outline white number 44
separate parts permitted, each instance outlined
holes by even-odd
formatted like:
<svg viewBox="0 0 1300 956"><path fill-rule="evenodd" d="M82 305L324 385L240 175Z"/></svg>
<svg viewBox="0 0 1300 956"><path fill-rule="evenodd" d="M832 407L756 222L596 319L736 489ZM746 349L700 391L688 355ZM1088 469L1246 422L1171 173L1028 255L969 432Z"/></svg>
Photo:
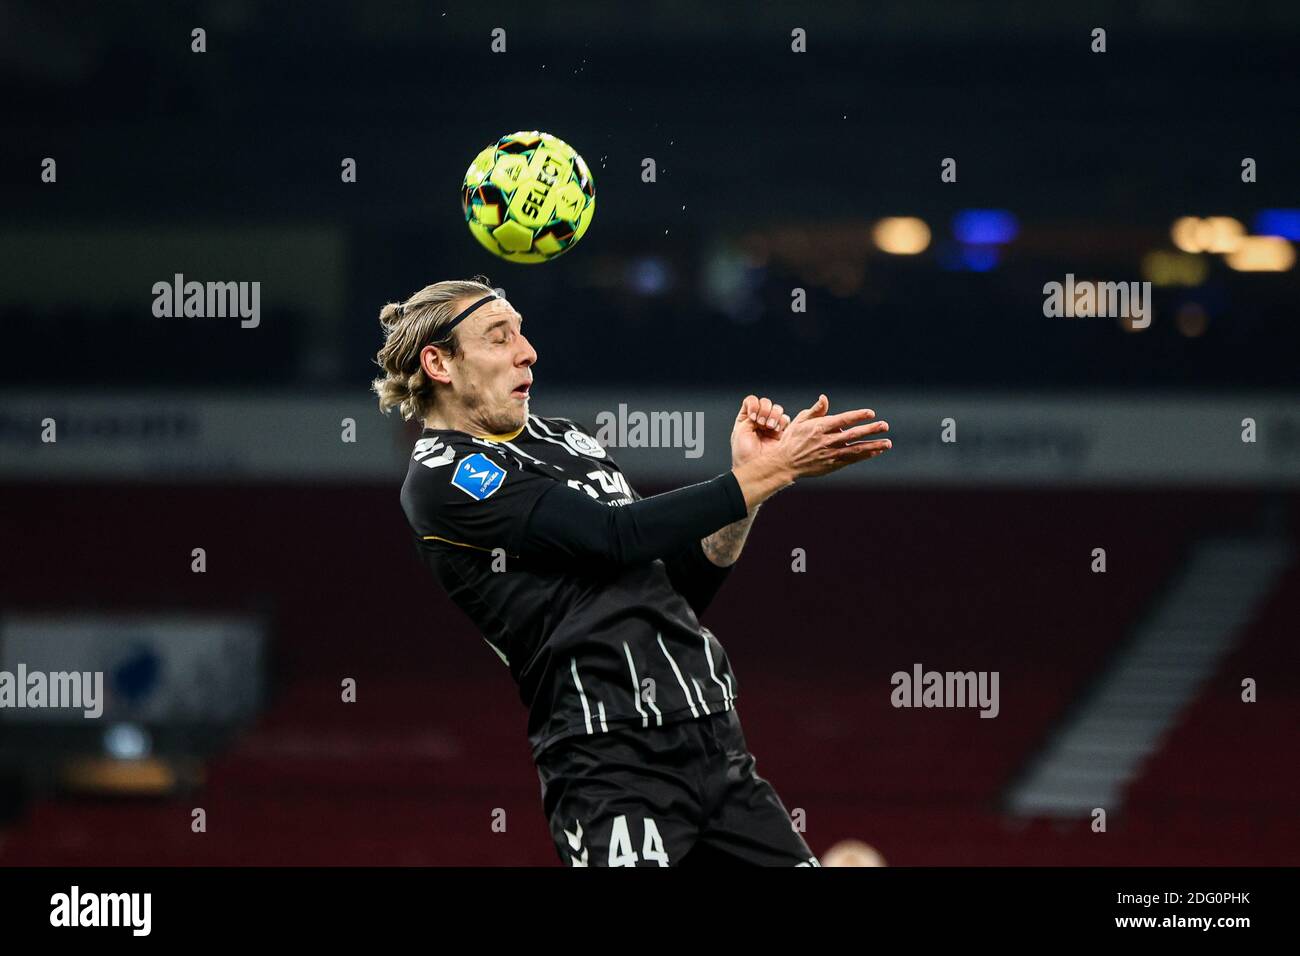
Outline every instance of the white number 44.
<svg viewBox="0 0 1300 956"><path fill-rule="evenodd" d="M639 858L632 848L632 842L626 815L620 815L614 820L610 835L608 867L636 867ZM658 827L653 819L646 817L643 821L644 836L641 858L654 862L661 867L669 867L669 861Z"/></svg>

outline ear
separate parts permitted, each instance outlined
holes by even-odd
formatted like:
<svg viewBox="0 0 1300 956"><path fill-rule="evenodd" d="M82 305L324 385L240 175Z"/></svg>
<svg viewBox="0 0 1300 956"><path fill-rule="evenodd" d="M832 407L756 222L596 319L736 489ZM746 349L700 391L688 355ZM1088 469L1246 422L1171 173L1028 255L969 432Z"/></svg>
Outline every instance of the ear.
<svg viewBox="0 0 1300 956"><path fill-rule="evenodd" d="M435 346L427 345L420 351L420 365L427 377L434 381L445 384L450 384L451 380L445 354Z"/></svg>

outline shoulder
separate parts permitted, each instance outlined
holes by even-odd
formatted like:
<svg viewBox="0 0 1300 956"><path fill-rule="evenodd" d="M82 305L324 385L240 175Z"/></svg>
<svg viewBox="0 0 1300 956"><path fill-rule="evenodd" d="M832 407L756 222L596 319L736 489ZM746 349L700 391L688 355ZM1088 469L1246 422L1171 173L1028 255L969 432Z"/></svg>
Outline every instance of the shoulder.
<svg viewBox="0 0 1300 956"><path fill-rule="evenodd" d="M509 447L498 442L476 438L462 432L440 431L422 434L412 448L409 471L412 475L436 473L472 455L481 455L507 468L517 468L521 466L518 456Z"/></svg>
<svg viewBox="0 0 1300 956"><path fill-rule="evenodd" d="M563 417L546 417L530 414L528 418L528 429L533 436L566 447L571 453L598 460L606 460L613 464L605 449L592 430L585 427L572 419Z"/></svg>
<svg viewBox="0 0 1300 956"><path fill-rule="evenodd" d="M571 418L553 416L547 417L529 413L528 418L528 424L534 428L542 430L554 435L561 435L571 430L584 432L588 430Z"/></svg>
<svg viewBox="0 0 1300 956"><path fill-rule="evenodd" d="M445 542L483 549L502 547L517 554L521 529L537 500L558 483L523 452L517 453L504 444L464 435L441 432L422 435L413 453L401 494L401 506L412 529L423 539L437 538Z"/></svg>
<svg viewBox="0 0 1300 956"><path fill-rule="evenodd" d="M491 497L499 490L511 473L523 472L523 464L519 457L503 445L457 432L424 433L414 444L402 493L403 502L425 508L464 501L481 501Z"/></svg>
<svg viewBox="0 0 1300 956"><path fill-rule="evenodd" d="M552 420L564 427L586 432L590 431L589 427L571 418L563 417L558 417Z"/></svg>

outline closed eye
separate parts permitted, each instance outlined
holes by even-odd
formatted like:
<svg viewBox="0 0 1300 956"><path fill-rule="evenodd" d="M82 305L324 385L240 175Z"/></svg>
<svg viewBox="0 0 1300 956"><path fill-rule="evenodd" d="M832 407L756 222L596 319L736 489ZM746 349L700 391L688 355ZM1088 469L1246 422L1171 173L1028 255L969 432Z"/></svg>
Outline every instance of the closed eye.
<svg viewBox="0 0 1300 956"><path fill-rule="evenodd" d="M509 327L509 323L505 320L494 323L485 331L493 344L504 344L508 342L513 334ZM518 324L518 331L522 332L522 319Z"/></svg>

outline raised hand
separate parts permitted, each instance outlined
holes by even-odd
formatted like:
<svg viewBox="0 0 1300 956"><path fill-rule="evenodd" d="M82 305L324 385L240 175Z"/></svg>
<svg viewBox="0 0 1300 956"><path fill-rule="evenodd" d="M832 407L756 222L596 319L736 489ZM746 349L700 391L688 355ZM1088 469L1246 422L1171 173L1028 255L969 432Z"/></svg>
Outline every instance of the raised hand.
<svg viewBox="0 0 1300 956"><path fill-rule="evenodd" d="M782 431L790 422L790 417L784 413L782 406L765 397L760 398L752 394L744 399L734 423L731 438L732 466L737 466L753 459L777 441Z"/></svg>
<svg viewBox="0 0 1300 956"><path fill-rule="evenodd" d="M869 436L888 432L889 426L886 421L866 421L876 417L872 409L864 408L828 415L829 399L822 393L813 405L799 412L789 426L785 428L773 452L782 457L789 466L795 478L820 476L831 473L856 462L876 457L893 447L890 438L870 439Z"/></svg>

